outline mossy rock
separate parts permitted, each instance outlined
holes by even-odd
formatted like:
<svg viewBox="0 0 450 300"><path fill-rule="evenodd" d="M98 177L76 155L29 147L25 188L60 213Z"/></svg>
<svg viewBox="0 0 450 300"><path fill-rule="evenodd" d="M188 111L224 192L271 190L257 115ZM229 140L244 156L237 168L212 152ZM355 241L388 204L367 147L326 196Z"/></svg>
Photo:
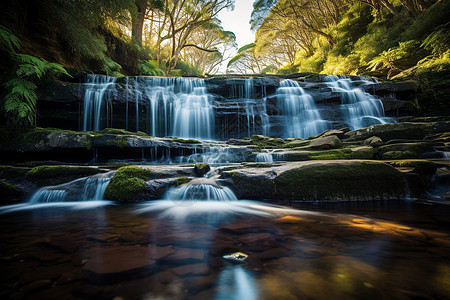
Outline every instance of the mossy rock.
<svg viewBox="0 0 450 300"><path fill-rule="evenodd" d="M208 163L199 163L195 165L195 171L198 176L203 176L211 170L211 168Z"/></svg>
<svg viewBox="0 0 450 300"><path fill-rule="evenodd" d="M102 134L122 135L128 135L126 136L135 135L145 137L149 137L146 133L138 131L139 132L130 132L122 129L110 128L106 128L99 132Z"/></svg>
<svg viewBox="0 0 450 300"><path fill-rule="evenodd" d="M402 143L396 144L385 145L378 148L377 155L382 159L394 159L415 158L419 158L422 153L431 152L433 151L432 144L428 143Z"/></svg>
<svg viewBox="0 0 450 300"><path fill-rule="evenodd" d="M411 173L414 173L425 176L431 176L435 174L437 170L437 167L435 163L429 161L421 160L408 160L404 161L396 161L391 164L395 167L413 168L412 169Z"/></svg>
<svg viewBox="0 0 450 300"><path fill-rule="evenodd" d="M56 184L65 182L81 177L93 175L104 171L94 167L80 166L39 166L33 168L27 173L27 177L31 180L41 185Z"/></svg>
<svg viewBox="0 0 450 300"><path fill-rule="evenodd" d="M202 143L198 140L192 139L186 139L176 138L171 139L175 142L189 144L197 144Z"/></svg>
<svg viewBox="0 0 450 300"><path fill-rule="evenodd" d="M26 176L26 175L30 169L29 168L17 167L12 166L8 165L0 165L0 178L11 179L22 178Z"/></svg>
<svg viewBox="0 0 450 300"><path fill-rule="evenodd" d="M186 177L180 177L175 179L175 184L178 186L186 183L190 181L190 179Z"/></svg>
<svg viewBox="0 0 450 300"><path fill-rule="evenodd" d="M387 164L375 162L363 161L345 161L347 162L329 163L325 165L308 165L284 172L275 179L276 198L280 200L326 200L330 201L339 200L361 200L384 199L404 197L406 195L405 180L400 172Z"/></svg>
<svg viewBox="0 0 450 300"><path fill-rule="evenodd" d="M0 180L0 193L2 202L0 204L6 204L16 202L18 202L23 195L23 191L19 188L18 187L7 182L2 180Z"/></svg>
<svg viewBox="0 0 450 300"><path fill-rule="evenodd" d="M105 199L125 202L138 200L142 200L142 195L145 189L145 181L149 179L152 175L152 171L147 169L142 168L133 166L125 166L117 170L106 189L105 194Z"/></svg>

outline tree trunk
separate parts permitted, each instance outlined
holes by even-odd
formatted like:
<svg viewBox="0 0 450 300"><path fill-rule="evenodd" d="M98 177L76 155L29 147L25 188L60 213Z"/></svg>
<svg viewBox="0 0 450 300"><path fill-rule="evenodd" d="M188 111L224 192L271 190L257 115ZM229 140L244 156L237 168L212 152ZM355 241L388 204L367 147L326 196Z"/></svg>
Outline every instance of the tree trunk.
<svg viewBox="0 0 450 300"><path fill-rule="evenodd" d="M133 16L132 17L132 39L136 41L140 47L141 45L142 47L143 28L147 7L141 3L137 2L136 4L137 8L137 14Z"/></svg>

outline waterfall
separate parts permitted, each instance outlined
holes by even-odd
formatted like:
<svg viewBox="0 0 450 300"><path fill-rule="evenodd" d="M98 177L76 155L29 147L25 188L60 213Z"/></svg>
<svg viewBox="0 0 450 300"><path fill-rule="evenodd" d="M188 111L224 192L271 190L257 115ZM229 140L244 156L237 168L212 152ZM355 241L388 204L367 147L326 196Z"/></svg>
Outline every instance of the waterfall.
<svg viewBox="0 0 450 300"><path fill-rule="evenodd" d="M96 131L101 130L107 127L112 127L112 100L115 90L115 83L117 78L113 77L87 74L86 83L79 85L85 89L84 93L83 120L83 131L95 130ZM106 115L106 121L104 119Z"/></svg>
<svg viewBox="0 0 450 300"><path fill-rule="evenodd" d="M148 107L146 117L147 122L146 128L142 130L153 136L171 136L185 138L210 139L214 139L214 111L207 93L204 80L195 78L173 78L151 77L137 77L135 81L136 107L141 103ZM140 121L140 112L138 108L136 110L136 122Z"/></svg>
<svg viewBox="0 0 450 300"><path fill-rule="evenodd" d="M94 176L81 178L55 186L47 186L40 189L34 193L28 202L32 204L40 203L61 202L67 201L67 198L73 199L77 201L82 201L103 200L104 193L111 179L112 172L98 176Z"/></svg>
<svg viewBox="0 0 450 300"><path fill-rule="evenodd" d="M133 79L127 78L125 82L125 129L133 128L137 131L144 131L151 136L173 136L183 138L214 139L214 111L207 93L204 80L195 78L137 77ZM112 99L115 90L116 78L112 77L96 75L87 75L87 83L81 85L84 90L84 111L83 130L101 130L107 127L113 127L112 120ZM129 113L133 114L133 108L129 106L131 100L134 100L135 125L129 123ZM106 123L104 120L106 115Z"/></svg>
<svg viewBox="0 0 450 300"><path fill-rule="evenodd" d="M261 152L256 155L255 162L273 162L273 159L272 152Z"/></svg>
<svg viewBox="0 0 450 300"><path fill-rule="evenodd" d="M59 202L64 202L67 194L67 190L51 189L51 187L44 187L35 192L28 202L31 203L38 203Z"/></svg>
<svg viewBox="0 0 450 300"><path fill-rule="evenodd" d="M325 80L332 90L340 93L341 97L341 111L348 126L353 130L376 124L382 124L395 121L391 118L386 118L384 112L382 101L365 92L361 89L353 86L351 80L347 77L332 75L327 75Z"/></svg>
<svg viewBox="0 0 450 300"><path fill-rule="evenodd" d="M165 200L178 201L233 201L238 200L232 190L226 187L220 187L215 185L207 184L197 184L193 185L189 185L173 188L168 191L164 197Z"/></svg>
<svg viewBox="0 0 450 300"><path fill-rule="evenodd" d="M110 177L88 177L84 185L82 202L83 201L96 200L103 200L104 194L109 183L111 179Z"/></svg>
<svg viewBox="0 0 450 300"><path fill-rule="evenodd" d="M288 79L280 82L280 86L276 92L278 106L284 119L284 131L283 136L286 138L306 138L311 136L315 136L327 129L327 122L321 118L319 111L314 103L312 96L305 93L298 83L298 82Z"/></svg>

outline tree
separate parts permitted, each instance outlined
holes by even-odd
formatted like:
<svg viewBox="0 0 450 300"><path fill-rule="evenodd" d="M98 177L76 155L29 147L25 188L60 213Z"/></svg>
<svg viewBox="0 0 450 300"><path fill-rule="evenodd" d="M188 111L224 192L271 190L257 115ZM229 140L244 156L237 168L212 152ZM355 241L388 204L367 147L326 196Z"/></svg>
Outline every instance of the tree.
<svg viewBox="0 0 450 300"><path fill-rule="evenodd" d="M213 22L205 24L194 32L186 45L183 49L180 56L182 60L196 67L204 74L213 74L217 72L220 64L224 61L230 58L230 49L238 47L236 46L234 33L228 31L224 31L220 25L220 21L214 18Z"/></svg>

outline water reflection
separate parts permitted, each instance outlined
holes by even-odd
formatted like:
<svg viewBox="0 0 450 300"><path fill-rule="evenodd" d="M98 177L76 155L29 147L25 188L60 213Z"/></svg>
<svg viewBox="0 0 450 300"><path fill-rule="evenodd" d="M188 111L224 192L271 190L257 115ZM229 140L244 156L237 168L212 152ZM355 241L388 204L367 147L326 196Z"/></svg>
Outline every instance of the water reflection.
<svg viewBox="0 0 450 300"><path fill-rule="evenodd" d="M216 285L218 291L216 295L215 294L215 299L219 300L240 299L244 299L248 300L259 299L259 289L253 274L249 270L245 269L242 265L235 265L229 264L223 268L218 278Z"/></svg>
<svg viewBox="0 0 450 300"><path fill-rule="evenodd" d="M52 214L56 213L54 209L62 208L60 209L83 210L96 208L103 207L116 204L114 202L105 200L96 200L94 201L87 201L65 202L61 202L39 203L23 203L4 206L0 206L0 215L10 213L24 211L34 210L49 209L53 209L49 212Z"/></svg>

